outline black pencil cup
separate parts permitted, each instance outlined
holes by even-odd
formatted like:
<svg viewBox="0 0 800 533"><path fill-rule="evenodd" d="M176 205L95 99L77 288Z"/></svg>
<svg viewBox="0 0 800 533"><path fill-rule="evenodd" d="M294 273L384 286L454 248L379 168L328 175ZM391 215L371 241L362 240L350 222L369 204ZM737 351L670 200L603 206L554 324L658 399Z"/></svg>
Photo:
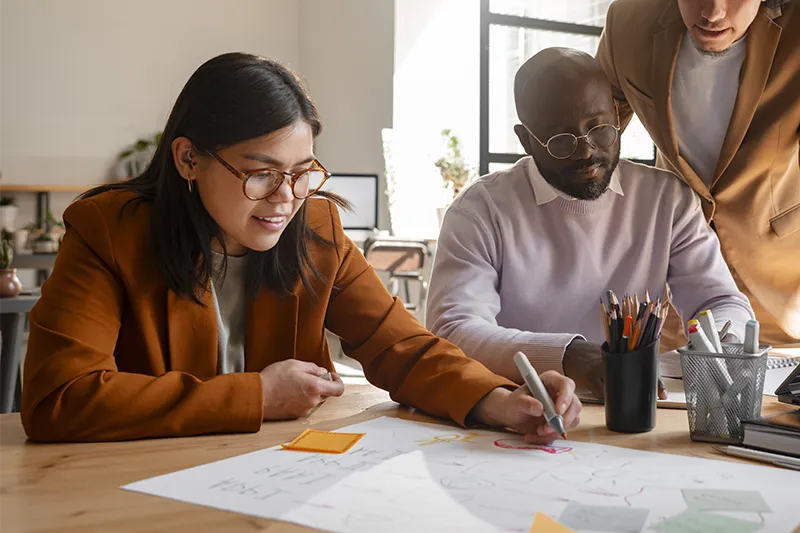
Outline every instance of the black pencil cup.
<svg viewBox="0 0 800 533"><path fill-rule="evenodd" d="M656 405L657 399L659 342L658 341L629 353L609 353L607 343L602 344L606 427L612 431L624 433L640 433L652 430L656 423Z"/></svg>

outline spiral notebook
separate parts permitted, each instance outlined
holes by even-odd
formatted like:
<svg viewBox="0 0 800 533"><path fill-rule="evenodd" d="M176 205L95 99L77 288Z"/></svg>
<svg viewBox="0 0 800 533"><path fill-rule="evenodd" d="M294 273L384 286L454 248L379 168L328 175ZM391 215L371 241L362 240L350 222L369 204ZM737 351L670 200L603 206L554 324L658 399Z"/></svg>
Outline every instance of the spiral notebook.
<svg viewBox="0 0 800 533"><path fill-rule="evenodd" d="M767 366L768 370L799 366L800 364L800 355L794 355L796 356L778 354L773 351L768 355Z"/></svg>

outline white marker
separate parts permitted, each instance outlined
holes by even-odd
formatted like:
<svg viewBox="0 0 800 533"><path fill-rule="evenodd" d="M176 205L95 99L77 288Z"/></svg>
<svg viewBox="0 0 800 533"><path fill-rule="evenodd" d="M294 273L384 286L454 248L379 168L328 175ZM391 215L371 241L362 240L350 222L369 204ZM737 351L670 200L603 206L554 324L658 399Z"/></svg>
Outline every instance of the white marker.
<svg viewBox="0 0 800 533"><path fill-rule="evenodd" d="M724 353L720 342L712 312L708 310L700 312L698 320L706 337L714 347L714 351L718 353Z"/></svg>
<svg viewBox="0 0 800 533"><path fill-rule="evenodd" d="M543 404L544 416L550 426L554 429L566 440L567 437L562 416L557 413L553 404L552 400L543 383L525 355L518 351L514 356L514 361L520 372L525 383L533 396Z"/></svg>
<svg viewBox="0 0 800 533"><path fill-rule="evenodd" d="M692 350L700 352L711 353L715 353L716 351L715 347L704 333L702 326L698 320L690 320L688 323L689 338Z"/></svg>

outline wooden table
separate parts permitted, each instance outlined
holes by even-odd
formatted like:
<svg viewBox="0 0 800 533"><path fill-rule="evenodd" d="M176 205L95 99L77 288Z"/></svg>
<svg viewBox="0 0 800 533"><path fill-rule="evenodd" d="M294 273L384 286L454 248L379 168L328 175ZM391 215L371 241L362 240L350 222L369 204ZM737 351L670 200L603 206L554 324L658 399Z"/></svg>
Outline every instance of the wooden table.
<svg viewBox="0 0 800 533"><path fill-rule="evenodd" d="M307 419L265 424L260 433L174 439L162 439L117 443L81 444L33 444L27 442L17 414L0 415L0 532L127 532L152 531L189 532L214 531L237 532L266 531L273 533L310 531L300 526L232 513L121 490L123 484L258 450L289 441L309 426L329 430L383 416L442 423L390 401L387 393L368 385L349 386L343 398L328 400ZM633 435L615 434L605 429L603 407L593 405L584 407L580 428L569 432L570 439L648 450L724 460L739 460L713 451L711 445L689 441L686 411L659 409L656 429L648 433ZM772 398L764 397L764 414L779 412L789 409Z"/></svg>

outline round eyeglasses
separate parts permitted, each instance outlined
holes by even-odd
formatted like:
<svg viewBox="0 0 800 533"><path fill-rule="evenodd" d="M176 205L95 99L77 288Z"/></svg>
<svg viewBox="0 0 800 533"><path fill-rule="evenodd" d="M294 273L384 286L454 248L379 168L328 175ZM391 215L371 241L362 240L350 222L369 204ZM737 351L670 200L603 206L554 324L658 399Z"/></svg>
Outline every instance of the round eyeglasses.
<svg viewBox="0 0 800 533"><path fill-rule="evenodd" d="M294 197L300 200L306 199L320 190L331 174L316 158L311 163L310 167L295 173L286 172L273 168L265 168L244 172L238 170L213 151L206 152L213 157L229 171L242 181L243 192L249 200L260 200L268 197L276 192L287 178Z"/></svg>
<svg viewBox="0 0 800 533"><path fill-rule="evenodd" d="M554 159L566 159L572 156L576 152L579 140L583 139L592 147L598 149L606 149L612 146L616 142L619 135L620 127L612 124L601 124L593 127L584 135L580 136L576 136L570 133L565 133L557 134L549 138L547 142L543 142L523 124L525 128L539 144L543 146Z"/></svg>

